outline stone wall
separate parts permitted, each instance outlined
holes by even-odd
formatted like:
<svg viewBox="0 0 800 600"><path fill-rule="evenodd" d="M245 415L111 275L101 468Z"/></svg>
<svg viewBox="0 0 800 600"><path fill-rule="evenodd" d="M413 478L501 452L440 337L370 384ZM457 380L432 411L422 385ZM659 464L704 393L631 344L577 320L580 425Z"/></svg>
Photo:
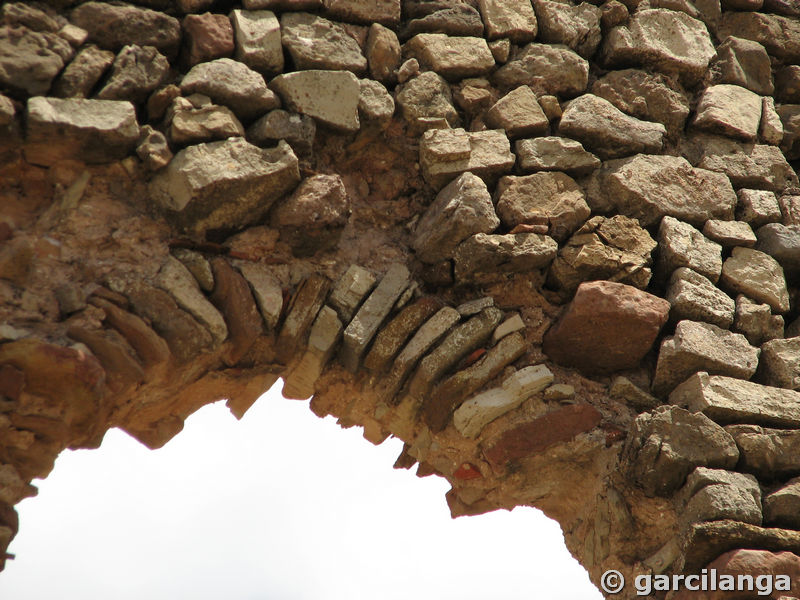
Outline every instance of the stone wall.
<svg viewBox="0 0 800 600"><path fill-rule="evenodd" d="M795 0L610 0L595 4L532 0L141 0L133 4L54 0L5 3L0 7L0 565L18 526L14 504L36 492L30 481L46 476L63 448L97 448L109 427L119 427L153 449L178 434L187 415L222 397L238 418L280 376L286 398L307 399L318 416L333 415L377 445L392 434L406 443L396 466L447 478L453 517L522 505L536 506L561 523L568 546L597 583L602 573L696 573L707 565L732 572L786 571L800 587L800 423L800 189L793 161L800 159L800 13Z"/></svg>

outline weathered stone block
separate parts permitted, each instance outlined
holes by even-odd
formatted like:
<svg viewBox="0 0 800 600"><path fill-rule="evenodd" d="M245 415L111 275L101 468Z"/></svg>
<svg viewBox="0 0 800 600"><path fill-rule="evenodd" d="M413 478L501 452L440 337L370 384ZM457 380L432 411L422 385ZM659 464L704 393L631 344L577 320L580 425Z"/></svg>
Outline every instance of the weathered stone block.
<svg viewBox="0 0 800 600"><path fill-rule="evenodd" d="M289 369L281 394L286 398L301 399L306 399L314 394L314 384L321 374L325 366L333 354L342 332L342 324L334 310L327 306L323 306L315 319L310 331L307 347L300 360Z"/></svg>
<svg viewBox="0 0 800 600"><path fill-rule="evenodd" d="M361 88L358 80L350 71L305 70L279 75L270 81L270 86L281 98L289 109L312 117L322 124L344 132L354 132L359 130L358 106Z"/></svg>
<svg viewBox="0 0 800 600"><path fill-rule="evenodd" d="M430 130L424 134L420 144L420 162L425 180L436 189L440 188L462 173L468 171L478 176L485 181L492 182L499 176L511 170L515 161L515 155L511 153L509 140L502 131L491 130L476 132L466 132L460 128L453 130ZM464 151L469 143L469 155Z"/></svg>
<svg viewBox="0 0 800 600"><path fill-rule="evenodd" d="M343 323L349 323L363 300L372 289L376 281L375 276L369 271L357 265L351 265L343 275L336 280L327 302L336 310Z"/></svg>
<svg viewBox="0 0 800 600"><path fill-rule="evenodd" d="M710 240L719 244L726 249L730 249L735 246L750 247L754 246L757 240L756 235L748 223L739 221L728 221L709 219L703 227L703 235Z"/></svg>
<svg viewBox="0 0 800 600"><path fill-rule="evenodd" d="M765 342L761 348L762 352L759 366L760 372L760 380L767 385L796 390L800 390L800 336L787 339L776 339Z"/></svg>
<svg viewBox="0 0 800 600"><path fill-rule="evenodd" d="M671 303L670 315L673 321L690 320L708 322L725 329L730 328L734 321L735 301L717 288L705 277L686 267L679 267L672 273L666 295L666 299Z"/></svg>
<svg viewBox="0 0 800 600"><path fill-rule="evenodd" d="M718 244L710 241L699 231L690 225L669 216L665 216L660 223L658 236L659 250L657 267L665 279L676 269L680 267L688 267L706 277L712 282L716 282L719 278L722 268L722 247Z"/></svg>
<svg viewBox="0 0 800 600"><path fill-rule="evenodd" d="M319 69L330 70L350 71L362 77L367 71L367 61L357 41L349 35L343 25L309 13L297 13L289 12L282 15L280 21L280 28L283 45L291 56L295 67L299 71Z"/></svg>
<svg viewBox="0 0 800 600"><path fill-rule="evenodd" d="M700 98L693 126L699 129L748 141L756 140L761 119L762 100L758 94L737 85L720 84L706 88Z"/></svg>
<svg viewBox="0 0 800 600"><path fill-rule="evenodd" d="M772 96L774 89L770 60L766 50L760 43L745 39L731 36L725 39L717 49L717 55L710 67L714 83L723 84L731 84L744 87L759 95Z"/></svg>
<svg viewBox="0 0 800 600"><path fill-rule="evenodd" d="M602 12L600 8L589 3L582 3L576 6L554 1L544 0L534 0L534 7L539 28L538 37L539 41L555 44L564 44L582 56L588 59L592 57L601 41L602 35L600 24Z"/></svg>
<svg viewBox="0 0 800 600"><path fill-rule="evenodd" d="M514 58L495 71L491 79L499 87L509 89L529 84L535 93L572 97L584 92L588 84L589 65L587 61L572 50L562 46L532 43L523 48Z"/></svg>
<svg viewBox="0 0 800 600"><path fill-rule="evenodd" d="M235 56L237 60L243 62L252 69L268 75L279 73L283 71L284 61L280 24L274 13L270 11L249 11L236 9L231 12L230 19L234 29L235 37Z"/></svg>
<svg viewBox="0 0 800 600"><path fill-rule="evenodd" d="M518 44L532 41L537 35L537 19L531 4L526 0L479 0L478 5L486 27L486 31L489 39L507 38Z"/></svg>
<svg viewBox="0 0 800 600"><path fill-rule="evenodd" d="M572 176L578 176L587 175L600 166L601 162L595 155L585 150L580 142L556 136L549 137L538 137L533 139L519 140L515 143L515 151L518 158L517 163L520 169L525 172L536 171L562 171Z"/></svg>
<svg viewBox="0 0 800 600"><path fill-rule="evenodd" d="M280 348L282 356L288 361L302 348L309 330L322 307L330 287L330 280L320 275L314 274L304 280L300 285L291 300L286 312L286 318L276 341L276 347Z"/></svg>
<svg viewBox="0 0 800 600"><path fill-rule="evenodd" d="M488 74L495 66L494 58L484 38L470 37L458 37L435 33L423 33L415 36L404 45L404 54L412 58L416 58L420 65L434 71L446 79L451 81Z"/></svg>
<svg viewBox="0 0 800 600"><path fill-rule="evenodd" d="M549 236L533 233L494 235L479 233L469 238L460 244L454 254L455 276L458 281L469 282L479 282L494 279L500 274L526 271L548 267L555 257L558 249L557 243Z"/></svg>
<svg viewBox="0 0 800 600"><path fill-rule="evenodd" d="M762 252L747 248L734 248L732 254L723 264L720 282L722 287L726 287L735 292L741 293L753 299L769 304L775 312L784 313L789 310L789 297L783 270L779 263L772 257Z"/></svg>
<svg viewBox="0 0 800 600"><path fill-rule="evenodd" d="M789 481L781 488L767 495L764 499L764 517L765 523L774 526L795 529L800 528L800 479L796 478Z"/></svg>
<svg viewBox="0 0 800 600"><path fill-rule="evenodd" d="M528 86L519 86L504 96L493 105L484 115L484 120L491 129L504 129L508 137L513 139L525 136L536 136L547 132L549 125L549 121L542 110L535 95Z"/></svg>

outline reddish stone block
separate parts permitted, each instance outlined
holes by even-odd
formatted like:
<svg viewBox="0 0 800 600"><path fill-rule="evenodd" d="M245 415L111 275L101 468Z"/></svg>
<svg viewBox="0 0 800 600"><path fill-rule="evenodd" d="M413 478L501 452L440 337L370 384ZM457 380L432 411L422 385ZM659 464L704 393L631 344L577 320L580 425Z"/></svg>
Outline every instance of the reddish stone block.
<svg viewBox="0 0 800 600"><path fill-rule="evenodd" d="M198 15L187 15L183 20L183 26L185 45L185 57L189 66L193 66L199 63L225 57L230 57L234 50L234 33L229 17L219 14L205 13Z"/></svg>
<svg viewBox="0 0 800 600"><path fill-rule="evenodd" d="M24 387L25 379L24 373L18 369L10 365L2 365L0 368L0 396L4 396L12 400L17 400Z"/></svg>
<svg viewBox="0 0 800 600"><path fill-rule="evenodd" d="M453 474L456 479L465 480L470 480L475 479L482 478L482 475L478 469L469 463L463 463L459 468L455 470Z"/></svg>

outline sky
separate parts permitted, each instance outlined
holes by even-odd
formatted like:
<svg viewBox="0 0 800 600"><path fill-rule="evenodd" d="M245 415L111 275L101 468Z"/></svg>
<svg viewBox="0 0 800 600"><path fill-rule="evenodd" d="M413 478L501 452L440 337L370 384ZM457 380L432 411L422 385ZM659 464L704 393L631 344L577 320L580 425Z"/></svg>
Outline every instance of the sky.
<svg viewBox="0 0 800 600"><path fill-rule="evenodd" d="M603 600L583 569L567 552L559 526L534 508L519 508L451 520L444 496L450 485L438 477L417 478L412 471L391 468L403 444L393 437L377 447L363 439L361 428L341 429L332 418L318 419L304 402L282 399L279 382L238 422L221 402L204 407L186 421L185 429L162 449L152 452L118 429L109 432L99 450L63 451L48 479L35 482L40 494L17 505L22 526L9 551L18 555L0 576L0 600L182 600L457 600L518 600L548 597L563 600Z"/></svg>

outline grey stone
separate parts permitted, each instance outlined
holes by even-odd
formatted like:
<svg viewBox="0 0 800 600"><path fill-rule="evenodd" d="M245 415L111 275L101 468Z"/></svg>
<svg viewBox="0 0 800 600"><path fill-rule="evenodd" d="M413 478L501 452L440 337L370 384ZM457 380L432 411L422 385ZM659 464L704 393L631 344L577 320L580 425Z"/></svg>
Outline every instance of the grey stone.
<svg viewBox="0 0 800 600"><path fill-rule="evenodd" d="M109 51L103 50L94 45L89 45L78 52L73 60L68 64L54 84L52 91L53 95L64 98L87 98L110 66L114 61L114 54Z"/></svg>
<svg viewBox="0 0 800 600"><path fill-rule="evenodd" d="M72 56L72 49L68 43L53 33L31 31L25 27L14 27L0 24L0 85L5 89L26 95L43 95L47 94L54 79Z"/></svg>
<svg viewBox="0 0 800 600"><path fill-rule="evenodd" d="M34 164L49 165L65 159L81 160L90 163L106 163L124 158L134 151L139 137L139 127L136 119L134 106L126 101L71 99L32 97L27 102L27 132L25 154L28 160Z"/></svg>
<svg viewBox="0 0 800 600"><path fill-rule="evenodd" d="M754 228L758 228L768 223L777 222L781 220L781 210L776 196L774 192L766 190L741 189L737 191L738 202L736 212L736 220L743 221L748 223Z"/></svg>
<svg viewBox="0 0 800 600"><path fill-rule="evenodd" d="M670 316L673 321L690 320L707 322L726 329L730 328L734 321L735 301L717 288L705 277L686 267L680 267L672 273L667 291L666 298L671 304Z"/></svg>
<svg viewBox="0 0 800 600"><path fill-rule="evenodd" d="M340 359L343 365L352 372L356 371L369 343L375 335L379 327L385 320L397 300L409 284L410 273L404 265L394 264L389 269L380 282L360 308L353 319L345 329L343 337L343 343L340 354Z"/></svg>
<svg viewBox="0 0 800 600"><path fill-rule="evenodd" d="M453 105L450 87L442 77L431 71L427 71L411 79L400 88L396 95L396 100L402 111L404 117L409 124L412 132L420 133L428 128L427 123L429 119L444 119L452 127L457 127L460 121L457 111Z"/></svg>
<svg viewBox="0 0 800 600"><path fill-rule="evenodd" d="M196 108L189 99L180 97L174 100L168 115L169 127L168 132L170 141L177 145L194 144L225 139L232 137L240 137L244 135L244 128L231 110L224 106L209 104Z"/></svg>
<svg viewBox="0 0 800 600"><path fill-rule="evenodd" d="M442 8L424 16L413 19L407 22L400 34L403 39L408 39L419 33L438 33L455 36L483 37L484 27L479 13L474 7L467 4L456 4Z"/></svg>
<svg viewBox="0 0 800 600"><path fill-rule="evenodd" d="M784 323L782 316L773 315L770 306L766 304L760 304L740 294L736 299L735 320L733 328L744 335L752 345L759 346L769 340L783 337Z"/></svg>
<svg viewBox="0 0 800 600"><path fill-rule="evenodd" d="M367 124L375 124L381 128L385 128L391 120L395 110L395 102L391 95L381 83L370 79L360 79L360 91L358 109L359 113L363 121Z"/></svg>
<svg viewBox="0 0 800 600"><path fill-rule="evenodd" d="M214 288L214 278L209 261L200 253L195 251L183 248L176 248L171 252L175 257L183 263L196 280L201 289L207 292L212 292Z"/></svg>
<svg viewBox="0 0 800 600"><path fill-rule="evenodd" d="M515 161L515 155L511 153L509 140L502 131L492 130L473 132L465 132L462 128L452 130L431 130L424 133L420 145L420 163L423 175L427 183L438 189L442 187L463 172L470 172L478 176L488 183L492 183L498 177L510 171Z"/></svg>
<svg viewBox="0 0 800 600"><path fill-rule="evenodd" d="M761 116L762 101L760 96L745 88L736 85L720 84L706 88L700 98L693 124L695 128L752 142L757 137Z"/></svg>
<svg viewBox="0 0 800 600"><path fill-rule="evenodd" d="M582 190L575 181L563 173L542 172L526 176L505 176L499 180L495 194L497 212L504 225L512 230L519 224L546 225L547 233L557 241L563 242L589 218L590 212Z"/></svg>
<svg viewBox="0 0 800 600"><path fill-rule="evenodd" d="M610 66L637 64L649 67L667 73L676 73L689 82L696 82L702 78L709 62L716 54L714 46L704 23L684 13L665 9L638 10L625 25L621 25L610 30L605 37L601 52L606 63Z"/></svg>
<svg viewBox="0 0 800 600"><path fill-rule="evenodd" d="M752 475L721 469L713 469L705 467L697 467L689 476L684 487L681 492L687 499L694 495L705 487L717 485L725 485L739 488L753 499L760 511L762 498L761 489L758 480Z"/></svg>
<svg viewBox="0 0 800 600"><path fill-rule="evenodd" d="M136 102L142 102L165 80L169 73L170 65L166 58L151 46L142 47L134 45L129 45L122 48L116 57L112 65L108 81L97 94L97 98L112 100L130 100Z"/></svg>
<svg viewBox="0 0 800 600"><path fill-rule="evenodd" d="M280 24L274 13L270 11L258 11L232 10L230 17L234 29L235 39L235 58L249 67L263 74L271 75L283 71L284 61Z"/></svg>
<svg viewBox="0 0 800 600"><path fill-rule="evenodd" d="M307 346L300 360L289 368L281 394L286 398L306 399L312 396L315 390L314 384L321 374L325 366L332 356L342 333L342 324L334 310L327 306L323 306L311 326Z"/></svg>
<svg viewBox="0 0 800 600"><path fill-rule="evenodd" d="M680 520L685 525L700 522L730 519L759 526L762 521L761 507L749 492L735 485L717 484L703 487L689 500L680 516Z"/></svg>
<svg viewBox="0 0 800 600"><path fill-rule="evenodd" d="M375 22L389 26L397 25L400 21L401 13L401 0L324 0L325 9L327 14L335 18L339 18L347 22L370 24Z"/></svg>
<svg viewBox="0 0 800 600"><path fill-rule="evenodd" d="M531 4L526 0L478 0L478 5L486 27L488 39L493 40L500 38L507 38L518 44L533 41L537 33L537 19Z"/></svg>
<svg viewBox="0 0 800 600"><path fill-rule="evenodd" d="M722 16L718 33L719 39L724 39L729 36L736 36L761 43L766 49L769 54L787 63L797 63L800 59L800 24L794 19L777 15L752 12L732 12L726 11Z"/></svg>
<svg viewBox="0 0 800 600"><path fill-rule="evenodd" d="M290 110L313 117L317 121L336 130L347 132L358 131L360 124L358 116L358 105L360 94L359 80L350 71L315 70L307 70L279 75L270 81L270 88L276 91Z"/></svg>
<svg viewBox="0 0 800 600"><path fill-rule="evenodd" d="M720 282L722 287L747 296L751 298L768 304L775 312L784 313L789 310L789 296L783 270L779 263L772 257L762 252L747 248L734 248L730 257L724 261Z"/></svg>
<svg viewBox="0 0 800 600"><path fill-rule="evenodd" d="M770 59L765 48L757 42L732 36L725 39L717 48L717 56L710 66L713 82L719 84L732 84L746 88L757 94L771 96L774 91Z"/></svg>
<svg viewBox="0 0 800 600"><path fill-rule="evenodd" d="M725 424L747 423L768 427L797 428L800 423L800 392L767 386L726 376L710 375L705 372L698 372L675 389L670 396L670 403L686 407L693 412L701 412L718 423Z"/></svg>
<svg viewBox="0 0 800 600"><path fill-rule="evenodd" d="M491 197L484 182L474 174L467 172L458 177L440 191L418 223L411 245L420 261L431 263L435 263L452 258L457 246L467 238L477 233L490 233L499 226L500 222L495 212Z"/></svg>
<svg viewBox="0 0 800 600"><path fill-rule="evenodd" d="M674 136L681 134L690 111L689 100L683 90L663 74L651 73L636 69L626 69L618 71L612 71L595 81L592 87L592 93L611 102L616 108L638 119L657 122L664 125L669 135Z"/></svg>
<svg viewBox="0 0 800 600"><path fill-rule="evenodd" d="M374 286L376 279L371 272L357 265L351 265L343 275L337 279L328 299L328 303L335 309L343 322L349 323L362 301Z"/></svg>
<svg viewBox="0 0 800 600"><path fill-rule="evenodd" d="M402 56L400 44L396 34L391 30L375 22L369 30L364 53L367 59L371 77L385 83L392 83L395 78L395 72L400 65Z"/></svg>
<svg viewBox="0 0 800 600"><path fill-rule="evenodd" d="M588 60L593 56L602 39L600 23L602 13L601 9L589 3L585 2L575 6L561 2L545 0L537 0L533 2L539 28L538 39L543 42L566 45Z"/></svg>
<svg viewBox="0 0 800 600"><path fill-rule="evenodd" d="M535 95L528 86L519 86L504 96L493 105L484 115L484 121L489 128L496 129L503 129L509 138L513 139L525 136L534 136L546 133L549 127L549 121L542 110Z"/></svg>
<svg viewBox="0 0 800 600"><path fill-rule="evenodd" d="M739 453L733 438L721 427L702 414L693 414L676 406L664 406L638 416L635 420L623 451L623 460L627 465L631 477L641 485L647 495L667 496L684 484L686 477L698 466L728 469L735 467Z"/></svg>
<svg viewBox="0 0 800 600"><path fill-rule="evenodd" d="M136 149L136 153L150 171L156 171L166 167L173 158L173 154L170 149L165 136L159 131L154 129L149 125L144 125L140 131L140 137Z"/></svg>
<svg viewBox="0 0 800 600"><path fill-rule="evenodd" d="M461 317L471 316L480 312L486 308L494 306L494 299L489 296L479 298L465 302L457 307L458 312L463 316Z"/></svg>
<svg viewBox="0 0 800 600"><path fill-rule="evenodd" d="M773 257L782 267L788 276L795 276L800 274L800 225L785 225L778 223L770 223L759 228L756 233L757 238L756 249Z"/></svg>
<svg viewBox="0 0 800 600"><path fill-rule="evenodd" d="M276 340L276 347L281 348L282 356L292 359L298 351L302 350L306 338L313 323L324 303L330 287L330 281L324 276L317 274L313 274L301 282L286 310L287 315Z"/></svg>
<svg viewBox="0 0 800 600"><path fill-rule="evenodd" d="M644 227L658 223L662 217L668 215L700 228L708 218L732 220L737 199L730 182L723 174L693 167L683 158L672 156L641 155L610 161L594 172L587 188L587 202L594 212L618 212L638 219Z"/></svg>
<svg viewBox="0 0 800 600"><path fill-rule="evenodd" d="M201 63L193 67L183 78L180 85L181 91L184 95L199 93L210 97L215 103L227 106L242 120L255 118L279 106L280 102L273 92L268 89L262 76L242 63L226 58Z"/></svg>
<svg viewBox="0 0 800 600"><path fill-rule="evenodd" d="M518 158L517 163L519 168L524 172L537 171L562 171L574 177L587 175L600 166L601 162L595 155L585 150L580 142L555 136L531 138L515 142L515 151Z"/></svg>
<svg viewBox="0 0 800 600"><path fill-rule="evenodd" d="M349 70L361 77L366 73L367 61L357 41L349 35L344 26L319 16L306 13L284 13L280 20L283 45L289 53L297 70L325 69L334 70Z"/></svg>
<svg viewBox="0 0 800 600"><path fill-rule="evenodd" d="M775 72L775 100L781 103L795 104L800 103L800 65L786 65Z"/></svg>
<svg viewBox="0 0 800 600"><path fill-rule="evenodd" d="M709 239L723 246L723 248L728 249L736 246L751 247L755 245L756 241L756 236L749 224L745 222L737 221L726 221L710 219L706 223L703 228L703 234Z"/></svg>
<svg viewBox="0 0 800 600"><path fill-rule="evenodd" d="M723 375L745 379L752 377L758 365L759 350L751 346L743 335L727 331L711 324L685 320L678 323L674 335L664 339L661 344L652 387L656 396L664 396L696 372L705 371L715 375Z"/></svg>
<svg viewBox="0 0 800 600"><path fill-rule="evenodd" d="M795 529L800 528L800 478L795 478L790 480L781 488L767 495L764 499L764 519L767 524L774 526Z"/></svg>
<svg viewBox="0 0 800 600"><path fill-rule="evenodd" d="M492 81L501 88L509 89L528 84L538 94L548 94L571 97L583 93L588 85L589 64L586 60L565 46L531 43L523 48L516 56L492 74Z"/></svg>
<svg viewBox="0 0 800 600"><path fill-rule="evenodd" d="M651 395L636 385L627 378L623 376L616 376L609 386L609 396L624 403L633 408L638 412L642 412L651 410L661 405L661 401Z"/></svg>
<svg viewBox="0 0 800 600"><path fill-rule="evenodd" d="M702 233L690 225L666 215L662 220L659 229L658 236L659 250L657 263L659 272L666 278L673 271L679 267L688 267L706 277L713 283L718 280L722 269L722 246L705 238Z"/></svg>
<svg viewBox="0 0 800 600"><path fill-rule="evenodd" d="M300 156L311 156L313 149L313 145L316 133L316 125L314 119L308 116L292 113L281 109L277 109L269 112L251 125L247 131L247 138L253 143L260 145L275 145L281 140L285 140L292 148L295 153Z"/></svg>
<svg viewBox="0 0 800 600"><path fill-rule="evenodd" d="M760 381L771 386L796 390L800 390L800 336L787 339L775 339L765 342L761 347L761 355L759 367Z"/></svg>
<svg viewBox="0 0 800 600"><path fill-rule="evenodd" d="M756 425L730 425L725 428L733 437L740 451L740 459L739 468L748 473L752 473L765 480L795 476L800 474L800 430L769 429Z"/></svg>
<svg viewBox="0 0 800 600"><path fill-rule="evenodd" d="M548 236L532 233L525 233L498 235L492 235L480 233L469 238L459 245L454 255L456 280L463 282L480 282L495 279L499 275L545 268L554 260L558 249L557 243Z"/></svg>
<svg viewBox="0 0 800 600"><path fill-rule="evenodd" d="M558 128L558 134L578 140L605 160L640 153L657 153L661 151L666 130L662 124L642 121L623 113L607 100L592 94L585 94L567 104Z"/></svg>
<svg viewBox="0 0 800 600"><path fill-rule="evenodd" d="M525 329L525 324L520 314L515 312L506 318L495 330L492 335L491 343L494 345L506 336L518 331L521 331Z"/></svg>
<svg viewBox="0 0 800 600"><path fill-rule="evenodd" d="M762 109L761 120L758 133L760 141L772 145L778 146L782 143L784 135L784 128L780 116L775 107L775 103L772 97L767 96L762 98Z"/></svg>
<svg viewBox="0 0 800 600"><path fill-rule="evenodd" d="M158 205L174 218L181 227L199 233L218 228L240 228L263 219L274 201L291 191L300 180L297 158L286 143L281 141L276 149L262 149L252 145L241 138L232 138L228 140L190 146L179 152L166 168L154 176L150 184L151 195Z"/></svg>
<svg viewBox="0 0 800 600"><path fill-rule="evenodd" d="M495 66L494 58L484 38L448 36L444 34L425 34L416 35L404 45L404 53L410 58L416 58L421 66L434 71L449 81L488 74Z"/></svg>

